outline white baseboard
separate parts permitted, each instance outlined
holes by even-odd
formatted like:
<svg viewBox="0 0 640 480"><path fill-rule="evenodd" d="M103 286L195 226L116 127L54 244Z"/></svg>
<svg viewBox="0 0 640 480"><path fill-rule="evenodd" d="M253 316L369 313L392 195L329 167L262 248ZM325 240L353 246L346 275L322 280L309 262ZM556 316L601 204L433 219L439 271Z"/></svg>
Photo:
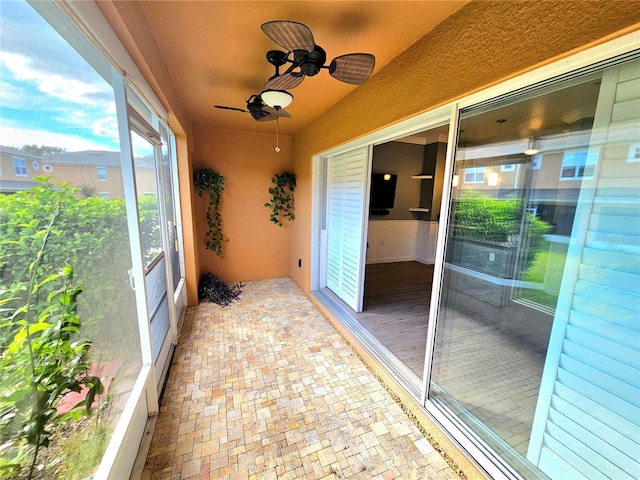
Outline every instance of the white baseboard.
<svg viewBox="0 0 640 480"><path fill-rule="evenodd" d="M435 258L427 258L415 257L414 260L418 262L426 265L430 265L435 263Z"/></svg>
<svg viewBox="0 0 640 480"><path fill-rule="evenodd" d="M409 256L405 256L407 257L393 257L385 258L367 259L367 264L393 263L399 262L403 262L412 261L416 260L415 257Z"/></svg>

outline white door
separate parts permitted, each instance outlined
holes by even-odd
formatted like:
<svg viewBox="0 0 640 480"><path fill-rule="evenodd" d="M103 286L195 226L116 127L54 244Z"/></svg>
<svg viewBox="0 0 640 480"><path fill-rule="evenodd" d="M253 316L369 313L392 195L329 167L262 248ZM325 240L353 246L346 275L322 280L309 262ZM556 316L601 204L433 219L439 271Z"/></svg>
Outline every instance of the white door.
<svg viewBox="0 0 640 480"><path fill-rule="evenodd" d="M147 139L135 130L131 130L136 188L138 199L138 212L143 252L147 305L150 324L151 342L158 393L161 389L168 364L171 345L171 321L173 309L173 299L168 293L172 291L168 286L170 268L167 264L167 234L164 206L161 200L165 198L159 170L159 145Z"/></svg>
<svg viewBox="0 0 640 480"><path fill-rule="evenodd" d="M164 191L167 243L167 251L172 287L174 307L174 316L176 323L180 319L182 312L186 307L186 285L184 277L184 269L180 214L179 193L177 186L177 161L175 135L163 125L160 125L162 164L162 182ZM172 326L172 335L177 337L178 333L178 324Z"/></svg>
<svg viewBox="0 0 640 480"><path fill-rule="evenodd" d="M356 312L361 312L364 286L364 270L366 249L368 197L371 147L366 146L340 154L328 158L327 254L326 285L330 289Z"/></svg>

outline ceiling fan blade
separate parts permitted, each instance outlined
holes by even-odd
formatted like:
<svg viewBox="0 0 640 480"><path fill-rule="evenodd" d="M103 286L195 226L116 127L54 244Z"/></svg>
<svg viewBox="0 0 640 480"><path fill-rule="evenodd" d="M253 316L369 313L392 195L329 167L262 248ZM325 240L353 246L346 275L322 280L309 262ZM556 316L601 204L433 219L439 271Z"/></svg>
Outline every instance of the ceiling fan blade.
<svg viewBox="0 0 640 480"><path fill-rule="evenodd" d="M277 110L274 108L268 106L264 106L262 110L268 113L268 115L275 117L273 119L277 117L282 118L292 118L291 114L283 109L279 109Z"/></svg>
<svg viewBox="0 0 640 480"><path fill-rule="evenodd" d="M353 53L340 56L333 59L329 67L329 71L330 75L339 80L350 84L359 85L365 82L369 77L373 71L375 66L375 58L372 54L358 53Z"/></svg>
<svg viewBox="0 0 640 480"><path fill-rule="evenodd" d="M266 89L281 90L287 90L292 89L300 85L304 79L304 75L296 73L286 73L279 76L273 77L265 83Z"/></svg>
<svg viewBox="0 0 640 480"><path fill-rule="evenodd" d="M246 110L234 107L223 106L219 105L214 105L214 108L230 110L243 112L246 113L250 113Z"/></svg>
<svg viewBox="0 0 640 480"><path fill-rule="evenodd" d="M289 51L299 50L312 51L315 45L314 38L310 30L306 25L292 21L270 21L261 25L261 29L269 38L282 47Z"/></svg>

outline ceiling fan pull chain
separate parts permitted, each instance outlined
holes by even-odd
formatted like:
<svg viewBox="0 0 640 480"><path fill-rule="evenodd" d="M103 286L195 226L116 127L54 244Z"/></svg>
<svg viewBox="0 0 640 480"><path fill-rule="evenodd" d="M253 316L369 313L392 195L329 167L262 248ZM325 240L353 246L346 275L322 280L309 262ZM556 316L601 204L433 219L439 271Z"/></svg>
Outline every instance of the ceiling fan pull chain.
<svg viewBox="0 0 640 480"><path fill-rule="evenodd" d="M280 152L279 141L279 117L276 117L276 143L275 152L278 153Z"/></svg>

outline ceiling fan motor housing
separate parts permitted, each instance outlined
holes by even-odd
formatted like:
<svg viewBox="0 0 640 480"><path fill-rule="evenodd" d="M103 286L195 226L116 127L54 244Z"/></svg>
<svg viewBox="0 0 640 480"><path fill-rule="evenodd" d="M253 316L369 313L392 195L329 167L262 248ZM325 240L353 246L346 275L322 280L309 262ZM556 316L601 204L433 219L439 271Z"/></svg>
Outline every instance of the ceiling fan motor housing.
<svg viewBox="0 0 640 480"><path fill-rule="evenodd" d="M247 101L247 108L254 119L258 120L262 118L268 114L262 109L264 105L259 96L255 95Z"/></svg>
<svg viewBox="0 0 640 480"><path fill-rule="evenodd" d="M299 65L302 73L307 76L313 76L317 75L326 62L326 51L321 47L315 44L314 50L309 52L303 51L294 51L294 63Z"/></svg>

